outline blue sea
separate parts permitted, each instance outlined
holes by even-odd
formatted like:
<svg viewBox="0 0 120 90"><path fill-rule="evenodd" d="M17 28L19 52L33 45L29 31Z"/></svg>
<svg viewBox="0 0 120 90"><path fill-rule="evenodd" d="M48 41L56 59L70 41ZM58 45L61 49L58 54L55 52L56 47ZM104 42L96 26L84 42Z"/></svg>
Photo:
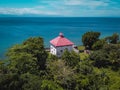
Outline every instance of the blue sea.
<svg viewBox="0 0 120 90"><path fill-rule="evenodd" d="M21 43L25 40L30 37L37 37L39 36L44 38L44 43L45 47L49 47L49 41L57 36L58 36L59 32L65 33L64 34L64 36L71 40L73 42L77 45L82 45L82 43L81 39L83 34L88 31L96 31L101 32L101 38L106 37L104 36L109 36L116 32L120 34L120 18L113 18L95 17L75 17L77 18L71 17L0 17L0 58L4 58L5 54L5 53L8 49L9 48L16 44L20 44Z"/></svg>

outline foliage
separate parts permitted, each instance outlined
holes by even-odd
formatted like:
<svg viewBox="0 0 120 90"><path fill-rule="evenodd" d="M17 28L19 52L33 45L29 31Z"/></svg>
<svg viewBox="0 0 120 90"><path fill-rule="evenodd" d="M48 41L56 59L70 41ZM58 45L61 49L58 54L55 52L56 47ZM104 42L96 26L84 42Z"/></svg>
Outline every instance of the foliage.
<svg viewBox="0 0 120 90"><path fill-rule="evenodd" d="M38 37L39 38L30 38L21 44L20 45L16 45L9 49L8 53L7 51L8 62L5 63L7 64L1 63L0 67L1 74L0 74L2 78L0 81L1 90L29 90L37 90L41 88L41 82L45 75L44 70L46 70L46 64L47 54L45 50L43 45L43 41L42 38ZM5 73L5 68L7 69ZM40 74L41 76L41 77L39 76Z"/></svg>
<svg viewBox="0 0 120 90"><path fill-rule="evenodd" d="M95 34L94 36L95 36L92 41L92 45L90 42L92 49L94 46L94 51L89 55L88 55L81 53L79 54L72 51L72 52L65 51L61 58L59 58L53 55L49 54L45 51L43 43L43 39L39 37L37 38L30 38L21 44L11 47L7 53L7 60L0 61L0 90L119 90L120 88L120 44L108 44L103 41L105 40L99 40L99 33L92 32L89 32L88 36L86 37L93 37L90 35ZM97 36L96 34L98 34L98 38ZM81 61L80 59L81 56Z"/></svg>
<svg viewBox="0 0 120 90"><path fill-rule="evenodd" d="M62 56L62 60L64 60L67 66L68 64L70 67L74 67L75 66L79 63L80 59L79 53L78 55L75 51L74 53L74 51L70 52L66 50L65 51Z"/></svg>
<svg viewBox="0 0 120 90"><path fill-rule="evenodd" d="M99 40L100 32L94 32L90 31L92 32L87 32L82 36L82 40L83 44L84 45L86 49L92 49L93 44L97 41Z"/></svg>
<svg viewBox="0 0 120 90"><path fill-rule="evenodd" d="M86 48L83 46L78 46L78 50L84 50Z"/></svg>
<svg viewBox="0 0 120 90"><path fill-rule="evenodd" d="M106 53L101 50L102 51L98 51L94 52L90 55L90 59L94 61L94 63L93 61L94 66L101 67L107 67L109 65L109 61L107 57L108 57Z"/></svg>
<svg viewBox="0 0 120 90"><path fill-rule="evenodd" d="M89 61L85 59L85 60L82 61L78 63L78 64L75 69L77 73L80 73L85 75L89 74L93 72L93 67L91 63L89 62L91 61Z"/></svg>
<svg viewBox="0 0 120 90"><path fill-rule="evenodd" d="M80 59L83 60L84 60L89 57L89 54L87 54L83 52L84 53L80 53Z"/></svg>
<svg viewBox="0 0 120 90"><path fill-rule="evenodd" d="M119 90L120 88L120 73L115 71L113 71L109 69L103 69L107 72L106 73L109 77L109 90Z"/></svg>
<svg viewBox="0 0 120 90"><path fill-rule="evenodd" d="M5 65L7 65L6 60L1 60L0 63L0 74L6 74L8 71L8 67Z"/></svg>
<svg viewBox="0 0 120 90"><path fill-rule="evenodd" d="M44 47L43 39L40 37L36 38L30 38L24 42L23 43L24 46L26 46L26 51L31 54L33 55L33 58L34 56L37 60L37 64L39 65L39 69L43 69L44 70L45 69L45 65L47 56L47 54Z"/></svg>
<svg viewBox="0 0 120 90"><path fill-rule="evenodd" d="M40 90L41 88L41 86L42 82L41 84L42 80L40 76L39 78L39 76L28 73L23 73L25 74L20 75L20 79L22 84L22 90Z"/></svg>
<svg viewBox="0 0 120 90"><path fill-rule="evenodd" d="M95 71L94 68L89 60L85 60L81 62L80 62L78 66L76 68L77 73L75 79L76 77L75 81L76 79L76 90L100 90L102 88L108 88L106 87L108 84L108 76L103 72L102 71L98 72Z"/></svg>
<svg viewBox="0 0 120 90"><path fill-rule="evenodd" d="M64 61L62 60L57 60L55 61L49 62L47 66L49 67L47 68L51 71L48 72L53 76L54 83L55 82L63 86L64 87L69 87L67 85L69 81L70 84L73 74L74 74L73 69L69 68L71 67L66 66Z"/></svg>
<svg viewBox="0 0 120 90"><path fill-rule="evenodd" d="M95 66L100 67L113 66L111 67L115 70L118 70L120 67L120 46L118 43L117 45L111 44L105 44L102 50L95 51L90 55L90 59L94 61L95 62L93 62Z"/></svg>
<svg viewBox="0 0 120 90"><path fill-rule="evenodd" d="M92 49L94 50L98 50L103 48L103 47L106 43L107 42L103 39L97 41L93 44Z"/></svg>
<svg viewBox="0 0 120 90"><path fill-rule="evenodd" d="M59 85L52 81L48 80L44 80L42 81L41 90L63 90L63 88L59 86Z"/></svg>
<svg viewBox="0 0 120 90"><path fill-rule="evenodd" d="M46 54L43 44L43 42L42 38L31 38L27 40L21 45L16 45L9 49L8 53L7 54L9 61L10 61L9 66L10 71L19 73L20 74L30 72L30 73L34 73L34 74L39 72L40 69L43 70L45 69L45 65L47 56L47 52Z"/></svg>
<svg viewBox="0 0 120 90"><path fill-rule="evenodd" d="M119 40L119 34L117 33L115 33L111 36L106 37L106 40L109 42L107 43L117 44Z"/></svg>
<svg viewBox="0 0 120 90"><path fill-rule="evenodd" d="M50 54L49 55L47 59L49 61L59 60L58 59L58 57L54 55Z"/></svg>

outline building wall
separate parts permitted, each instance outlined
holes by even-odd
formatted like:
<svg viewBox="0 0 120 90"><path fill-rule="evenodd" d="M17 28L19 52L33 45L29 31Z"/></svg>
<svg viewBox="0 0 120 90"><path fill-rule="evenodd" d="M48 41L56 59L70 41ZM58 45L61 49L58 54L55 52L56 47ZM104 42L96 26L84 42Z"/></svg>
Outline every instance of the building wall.
<svg viewBox="0 0 120 90"><path fill-rule="evenodd" d="M68 51L72 51L73 49L72 45L70 46L68 46L56 47L52 45L50 47L50 53L54 55L57 55L58 57L62 57L61 56L67 48Z"/></svg>
<svg viewBox="0 0 120 90"><path fill-rule="evenodd" d="M58 54L57 53L57 52L56 48L52 45L50 45L50 53L54 55Z"/></svg>

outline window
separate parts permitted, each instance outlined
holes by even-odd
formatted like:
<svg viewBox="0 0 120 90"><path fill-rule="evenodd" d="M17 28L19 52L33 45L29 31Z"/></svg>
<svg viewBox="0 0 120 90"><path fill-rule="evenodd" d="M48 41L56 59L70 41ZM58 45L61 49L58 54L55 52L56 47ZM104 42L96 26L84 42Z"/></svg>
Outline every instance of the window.
<svg viewBox="0 0 120 90"><path fill-rule="evenodd" d="M60 50L60 52L63 52L63 50Z"/></svg>

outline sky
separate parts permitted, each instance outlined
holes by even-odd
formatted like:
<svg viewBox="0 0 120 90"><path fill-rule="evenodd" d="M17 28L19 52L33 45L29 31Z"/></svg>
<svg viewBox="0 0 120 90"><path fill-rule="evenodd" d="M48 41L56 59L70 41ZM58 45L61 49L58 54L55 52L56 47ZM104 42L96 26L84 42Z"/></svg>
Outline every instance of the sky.
<svg viewBox="0 0 120 90"><path fill-rule="evenodd" d="M120 17L120 0L0 0L0 15L6 15L25 16L50 16L67 17Z"/></svg>

